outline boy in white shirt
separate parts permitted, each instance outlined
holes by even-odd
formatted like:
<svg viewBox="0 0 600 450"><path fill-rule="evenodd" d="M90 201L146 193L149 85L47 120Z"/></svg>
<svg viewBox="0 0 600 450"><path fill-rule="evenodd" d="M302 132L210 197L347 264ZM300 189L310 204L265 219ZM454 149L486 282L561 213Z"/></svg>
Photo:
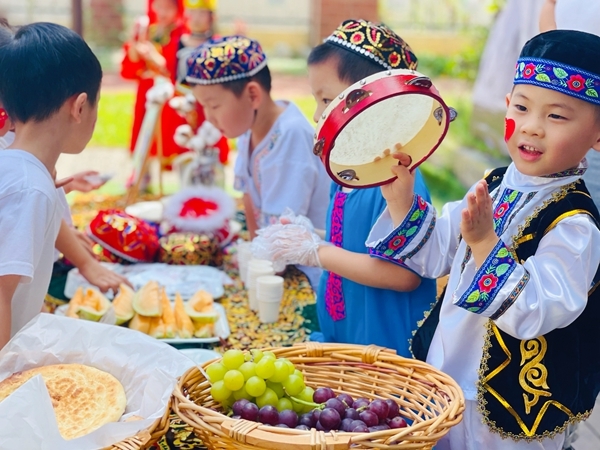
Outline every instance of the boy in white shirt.
<svg viewBox="0 0 600 450"><path fill-rule="evenodd" d="M218 128L225 137L238 138L238 154L235 170L235 188L244 193L244 203L249 233L254 237L258 229L277 222L286 208L290 208L295 214L307 216L317 229L324 229L329 197L330 181L321 162L312 153L314 129L295 105L286 101L274 101L270 96L271 78L266 57L258 42L243 36L230 36L221 38L214 38L199 46L188 60L188 74L185 80L191 85L195 97L203 107L207 120ZM319 268L300 267L311 278L311 285L316 286L320 272Z"/></svg>
<svg viewBox="0 0 600 450"><path fill-rule="evenodd" d="M15 140L10 148L0 153L0 349L21 328L41 310L51 275L55 242L61 222L62 212L52 174L60 153L78 154L82 151L92 136L97 116L97 106L102 75L101 66L91 50L79 35L62 26L48 23L36 23L20 28L0 52L0 98L15 128Z"/></svg>

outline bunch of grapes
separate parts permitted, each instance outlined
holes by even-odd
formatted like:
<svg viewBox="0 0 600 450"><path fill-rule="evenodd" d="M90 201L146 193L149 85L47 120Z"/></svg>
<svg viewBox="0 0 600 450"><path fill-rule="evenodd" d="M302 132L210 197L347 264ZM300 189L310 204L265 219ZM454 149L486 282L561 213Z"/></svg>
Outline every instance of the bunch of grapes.
<svg viewBox="0 0 600 450"><path fill-rule="evenodd" d="M303 373L298 371L290 361L284 358L277 358L273 353L255 350L245 353L238 350L229 350L224 355L221 362L210 365L206 370L210 382L212 398L231 411L233 418L240 418L278 427L308 430L315 428L320 431L341 431L365 433L407 427L407 422L401 417L398 404L390 399L384 400L378 399L371 401L365 398L353 399L350 395L343 393L336 396L332 389L324 387L315 390L305 385Z"/></svg>

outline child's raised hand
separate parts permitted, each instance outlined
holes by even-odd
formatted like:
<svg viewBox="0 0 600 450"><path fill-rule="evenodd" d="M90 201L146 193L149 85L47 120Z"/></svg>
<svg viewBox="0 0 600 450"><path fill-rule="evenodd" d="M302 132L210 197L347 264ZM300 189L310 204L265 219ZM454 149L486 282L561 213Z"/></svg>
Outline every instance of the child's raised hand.
<svg viewBox="0 0 600 450"><path fill-rule="evenodd" d="M460 225L462 236L465 241L472 249L475 253L477 248L481 248L484 259L498 241L494 228L492 199L488 191L487 183L483 180L475 186L475 190L467 195L467 206L462 212L462 220ZM482 262L478 260L478 265Z"/></svg>
<svg viewBox="0 0 600 450"><path fill-rule="evenodd" d="M381 186L381 192L387 203L389 211L395 226L400 224L410 209L413 202L415 176L408 168L412 162L412 158L408 154L401 152L397 152L392 155L400 164L391 167L391 171L397 178L391 182Z"/></svg>

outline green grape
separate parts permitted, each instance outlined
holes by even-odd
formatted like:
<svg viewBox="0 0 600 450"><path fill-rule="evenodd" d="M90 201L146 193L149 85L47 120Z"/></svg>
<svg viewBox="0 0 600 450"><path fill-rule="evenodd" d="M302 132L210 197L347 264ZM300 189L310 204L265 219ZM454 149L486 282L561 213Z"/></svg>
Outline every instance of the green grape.
<svg viewBox="0 0 600 450"><path fill-rule="evenodd" d="M240 389L244 386L245 381L244 376L240 371L236 370L229 370L225 375L223 380L226 388L232 391L236 391Z"/></svg>
<svg viewBox="0 0 600 450"><path fill-rule="evenodd" d="M264 352L263 353L263 357L269 357L275 360L277 359L276 355L272 352L270 351L266 351Z"/></svg>
<svg viewBox="0 0 600 450"><path fill-rule="evenodd" d="M211 383L212 384L223 379L227 371L226 367L222 364L217 362L210 365L206 368L206 372Z"/></svg>
<svg viewBox="0 0 600 450"><path fill-rule="evenodd" d="M248 394L254 397L258 397L264 393L266 389L266 385L265 381L261 378L257 376L254 376L246 381L245 388Z"/></svg>
<svg viewBox="0 0 600 450"><path fill-rule="evenodd" d="M293 363L287 359L283 358L285 359L281 359L285 362L289 369L289 375L293 375L296 370L296 369Z"/></svg>
<svg viewBox="0 0 600 450"><path fill-rule="evenodd" d="M224 381L222 380L215 382L212 386L210 392L214 400L222 403L226 401L231 395L231 391L225 387Z"/></svg>
<svg viewBox="0 0 600 450"><path fill-rule="evenodd" d="M277 403L276 407L279 412L281 412L285 410L292 410L293 406L292 401L287 398L280 398L278 402Z"/></svg>
<svg viewBox="0 0 600 450"><path fill-rule="evenodd" d="M244 360L245 362L249 362L253 360L253 357L251 353L249 352L245 352L244 355Z"/></svg>
<svg viewBox="0 0 600 450"><path fill-rule="evenodd" d="M251 377L256 375L256 364L253 362L244 362L238 369L243 375L245 380L247 381Z"/></svg>
<svg viewBox="0 0 600 450"><path fill-rule="evenodd" d="M233 349L234 350L229 350L225 352L222 358L222 363L227 369L231 370L239 368L244 362L244 354L242 351Z"/></svg>
<svg viewBox="0 0 600 450"><path fill-rule="evenodd" d="M293 373L292 374L297 376L301 378L303 381L304 379L304 374L300 371L296 369L295 369Z"/></svg>
<svg viewBox="0 0 600 450"><path fill-rule="evenodd" d="M282 383L287 395L294 396L300 393L305 387L304 381L299 377L295 375L291 375Z"/></svg>
<svg viewBox="0 0 600 450"><path fill-rule="evenodd" d="M263 356L260 362L256 364L256 375L266 380L267 379L274 375L275 371L275 363L273 359Z"/></svg>
<svg viewBox="0 0 600 450"><path fill-rule="evenodd" d="M268 379L271 381L277 383L281 383L288 378L289 374L289 368L285 361L277 360L274 364L275 369L273 375Z"/></svg>
<svg viewBox="0 0 600 450"><path fill-rule="evenodd" d="M297 396L297 398L303 401L312 403L313 402L314 390L313 388L306 386Z"/></svg>
<svg viewBox="0 0 600 450"><path fill-rule="evenodd" d="M251 351L252 356L252 360L254 363L258 363L263 357L263 353L262 351L257 349L254 349L252 350Z"/></svg>
<svg viewBox="0 0 600 450"><path fill-rule="evenodd" d="M260 408L267 405L276 406L278 403L279 399L277 395L272 389L266 388L264 393L256 398L256 405Z"/></svg>
<svg viewBox="0 0 600 450"><path fill-rule="evenodd" d="M292 400L292 409L299 415L305 412L305 405L298 403ZM312 406L311 409L312 411Z"/></svg>
<svg viewBox="0 0 600 450"><path fill-rule="evenodd" d="M282 398L285 394L283 386L279 383L275 383L271 381L267 380L266 383L266 387L272 390L276 393L279 398Z"/></svg>
<svg viewBox="0 0 600 450"><path fill-rule="evenodd" d="M245 399L251 401L254 399L251 395L247 393L245 386L238 390L234 392L233 393L233 397L236 401L241 399Z"/></svg>

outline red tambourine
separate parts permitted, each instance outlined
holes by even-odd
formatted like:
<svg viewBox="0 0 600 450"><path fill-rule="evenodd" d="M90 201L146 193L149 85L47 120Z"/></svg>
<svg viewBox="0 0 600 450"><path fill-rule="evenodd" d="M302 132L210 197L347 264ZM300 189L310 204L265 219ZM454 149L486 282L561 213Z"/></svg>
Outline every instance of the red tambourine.
<svg viewBox="0 0 600 450"><path fill-rule="evenodd" d="M398 69L379 73L368 77L349 87L328 106L319 120L315 136L314 154L321 158L331 178L340 185L351 188L364 188L382 185L396 179L389 168L397 162L392 156L397 149L411 156L412 161L409 167L412 171L432 154L444 139L450 123L456 116L456 111L445 104L429 78L415 71Z"/></svg>

